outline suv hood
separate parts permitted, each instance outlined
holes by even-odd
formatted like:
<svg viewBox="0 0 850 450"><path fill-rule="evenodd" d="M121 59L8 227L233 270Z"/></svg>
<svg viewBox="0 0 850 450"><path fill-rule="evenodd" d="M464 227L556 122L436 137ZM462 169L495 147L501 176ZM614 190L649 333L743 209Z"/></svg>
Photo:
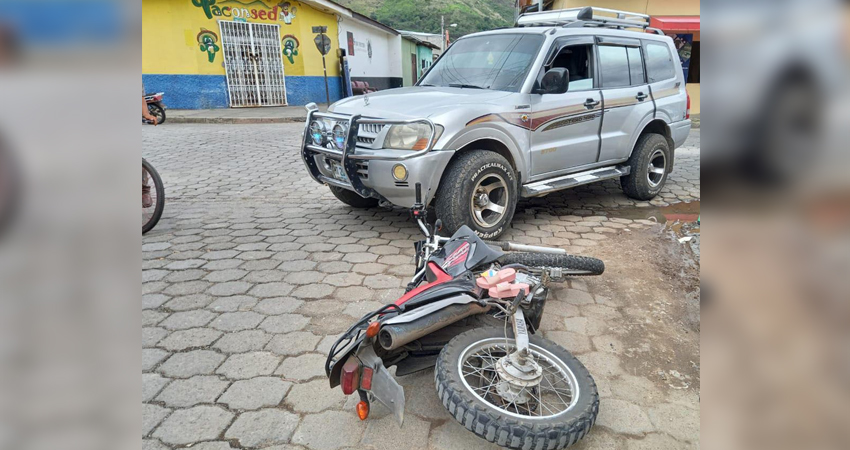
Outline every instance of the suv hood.
<svg viewBox="0 0 850 450"><path fill-rule="evenodd" d="M386 90L359 96L352 97L341 100L332 105L331 110L338 113L347 114L360 114L366 117L390 119L399 119L428 118L443 112L448 108L454 109L463 105L479 105L496 102L515 93L502 91L469 88L427 87L413 86Z"/></svg>

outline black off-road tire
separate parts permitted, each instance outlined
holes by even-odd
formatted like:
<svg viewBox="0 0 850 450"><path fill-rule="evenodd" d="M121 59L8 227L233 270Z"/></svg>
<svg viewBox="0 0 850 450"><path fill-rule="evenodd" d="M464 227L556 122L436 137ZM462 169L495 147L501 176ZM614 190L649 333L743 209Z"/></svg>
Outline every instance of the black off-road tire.
<svg viewBox="0 0 850 450"><path fill-rule="evenodd" d="M480 328L465 332L452 339L441 352L435 367L435 383L440 400L452 416L469 431L490 442L510 449L562 449L574 444L584 437L594 424L599 410L599 398L595 382L585 367L567 351L556 344L538 335L529 335L530 343L543 348L563 361L575 375L578 383L579 398L573 408L558 416L550 418L520 418L508 415L485 403L464 386L458 367L458 361L464 349L476 342L490 338L504 338L504 330L500 328Z"/></svg>
<svg viewBox="0 0 850 450"><path fill-rule="evenodd" d="M157 118L157 125L163 124L166 120L166 114L164 109L158 105L151 102L148 106L149 113Z"/></svg>
<svg viewBox="0 0 850 450"><path fill-rule="evenodd" d="M581 276L600 275L604 273L605 267L604 262L596 258L570 255L522 252L515 252L511 253L506 253L499 261L501 265L516 264L521 264L530 267L547 267L560 268L567 271L567 275L574 276Z"/></svg>
<svg viewBox="0 0 850 450"><path fill-rule="evenodd" d="M351 191L333 186L328 186L335 197L344 203L352 207L364 209L367 208L372 208L378 206L379 200L372 198L366 198L362 197L356 193Z"/></svg>
<svg viewBox="0 0 850 450"><path fill-rule="evenodd" d="M463 152L452 161L443 175L436 196L436 216L441 219L447 234L450 235L457 231L461 226L466 225L482 238L493 239L501 235L509 225L515 212L517 197L517 178L512 167L504 157L494 152L485 150L471 150ZM476 184L490 174L497 174L503 178L507 185L506 189L508 196L505 213L497 223L490 227L479 226L474 220L471 202Z"/></svg>
<svg viewBox="0 0 850 450"><path fill-rule="evenodd" d="M644 201L653 199L664 188L671 167L666 167L663 177L657 186L652 186L647 178L650 157L659 149L664 152L667 166L672 163L672 151L666 138L660 134L649 133L640 137L626 165L630 167L630 174L621 178L621 186L624 193L631 198Z"/></svg>

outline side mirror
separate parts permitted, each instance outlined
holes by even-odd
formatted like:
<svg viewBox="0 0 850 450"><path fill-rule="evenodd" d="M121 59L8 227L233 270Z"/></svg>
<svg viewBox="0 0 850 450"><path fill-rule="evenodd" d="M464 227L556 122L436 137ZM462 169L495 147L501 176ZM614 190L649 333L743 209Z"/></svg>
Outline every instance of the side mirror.
<svg viewBox="0 0 850 450"><path fill-rule="evenodd" d="M537 94L560 94L568 92L569 80L569 71L565 68L552 68L545 73L541 82L539 89L535 90Z"/></svg>

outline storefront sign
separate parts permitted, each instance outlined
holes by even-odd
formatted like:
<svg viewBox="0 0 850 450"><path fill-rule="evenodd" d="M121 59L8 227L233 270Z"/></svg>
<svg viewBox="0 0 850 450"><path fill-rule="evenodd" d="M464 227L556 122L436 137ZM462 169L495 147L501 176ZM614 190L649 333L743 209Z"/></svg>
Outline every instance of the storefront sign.
<svg viewBox="0 0 850 450"><path fill-rule="evenodd" d="M216 17L231 18L237 21L246 21L249 19L258 20L281 21L287 24L291 24L297 12L297 8L292 6L290 2L283 2L270 8L251 8L242 6L252 6L260 2L255 1L249 4L244 4L236 0L226 0L220 3L216 0L191 0L192 4L197 7L202 9L208 19L212 19Z"/></svg>

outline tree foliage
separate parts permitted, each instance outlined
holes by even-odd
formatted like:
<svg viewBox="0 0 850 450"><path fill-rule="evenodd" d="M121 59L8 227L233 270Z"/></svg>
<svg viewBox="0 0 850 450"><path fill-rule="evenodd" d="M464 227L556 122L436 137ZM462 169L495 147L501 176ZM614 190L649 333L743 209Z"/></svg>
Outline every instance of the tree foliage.
<svg viewBox="0 0 850 450"><path fill-rule="evenodd" d="M370 17L396 29L434 33L439 33L441 16L445 16L446 25L456 23L457 27L449 28L452 39L466 34L512 25L514 16L514 9L512 0L448 0L427 2L420 0L343 0L339 2L360 13Z"/></svg>

